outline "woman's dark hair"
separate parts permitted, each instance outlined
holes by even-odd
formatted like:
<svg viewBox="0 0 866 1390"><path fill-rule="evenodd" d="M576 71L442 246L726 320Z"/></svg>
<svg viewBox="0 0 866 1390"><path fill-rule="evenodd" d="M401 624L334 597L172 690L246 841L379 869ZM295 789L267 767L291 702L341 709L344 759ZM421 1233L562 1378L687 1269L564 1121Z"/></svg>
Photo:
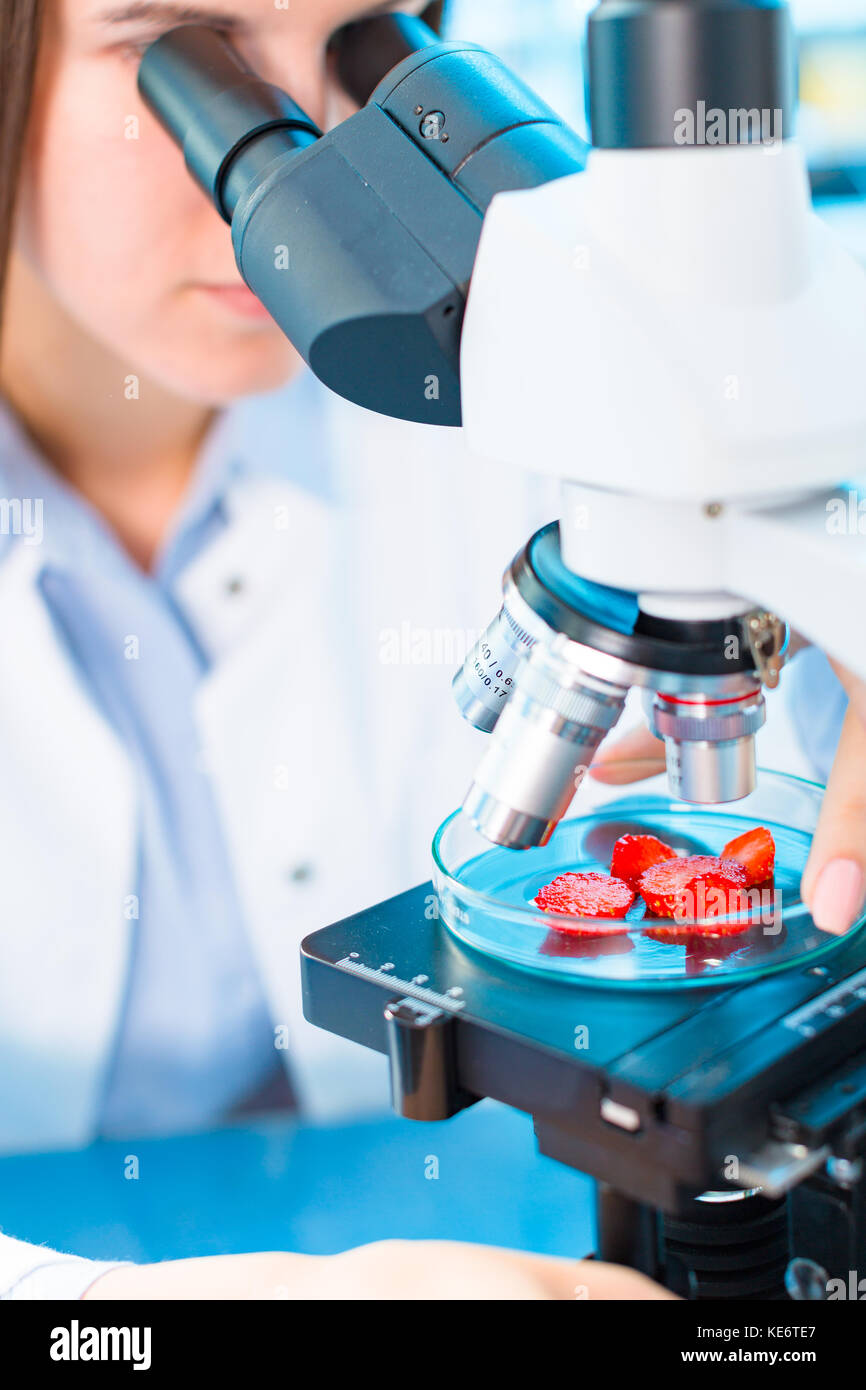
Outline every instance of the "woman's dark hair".
<svg viewBox="0 0 866 1390"><path fill-rule="evenodd" d="M438 31L441 30L444 17L444 12L446 8L446 0L435 0L437 2L429 4L422 14L422 17L427 24Z"/></svg>
<svg viewBox="0 0 866 1390"><path fill-rule="evenodd" d="M11 246L17 190L28 127L45 0L0 0L0 171L0 324L2 320L3 294ZM442 23L446 0L436 0L423 11L423 19L437 30Z"/></svg>
<svg viewBox="0 0 866 1390"><path fill-rule="evenodd" d="M43 12L43 0L0 0L0 98L2 105L0 112L0 312L2 312L3 293L10 250L17 190L28 125Z"/></svg>

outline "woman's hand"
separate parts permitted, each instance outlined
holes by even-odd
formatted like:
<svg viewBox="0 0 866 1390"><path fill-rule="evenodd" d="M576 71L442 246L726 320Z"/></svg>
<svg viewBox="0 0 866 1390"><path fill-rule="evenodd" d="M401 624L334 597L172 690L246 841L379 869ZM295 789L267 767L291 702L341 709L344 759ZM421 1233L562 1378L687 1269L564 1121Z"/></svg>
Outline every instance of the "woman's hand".
<svg viewBox="0 0 866 1390"><path fill-rule="evenodd" d="M367 1300L406 1301L425 1300L560 1301L582 1299L621 1300L667 1300L675 1297L643 1276L621 1267L592 1261L575 1261L452 1242L387 1240L328 1257L270 1253L189 1259L149 1265L119 1267L100 1276L83 1296L87 1299L172 1300L194 1299L229 1300Z"/></svg>
<svg viewBox="0 0 866 1390"><path fill-rule="evenodd" d="M819 928L834 934L844 934L858 917L866 899L866 684L834 661L830 661L850 700L801 887L802 896ZM617 785L655 775L665 770L664 746L646 729L631 732L609 748L603 748L590 773L598 781Z"/></svg>

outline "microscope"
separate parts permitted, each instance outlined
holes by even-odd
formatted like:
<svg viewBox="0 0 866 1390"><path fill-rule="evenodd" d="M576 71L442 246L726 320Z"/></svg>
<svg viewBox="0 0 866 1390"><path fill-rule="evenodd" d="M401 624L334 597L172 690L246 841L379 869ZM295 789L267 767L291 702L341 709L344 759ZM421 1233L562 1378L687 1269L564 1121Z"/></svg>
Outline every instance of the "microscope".
<svg viewBox="0 0 866 1390"><path fill-rule="evenodd" d="M324 134L285 92L260 80L222 35L192 24L168 31L146 51L138 87L229 226L240 273L324 384L350 401L384 415L463 431L473 452L561 480L561 514L530 539L505 572L502 607L453 681L460 713L490 738L460 813L482 841L518 860L550 845L598 748L636 687L665 750L670 797L697 808L737 803L756 788L754 739L797 632L866 676L866 633L857 601L866 591L866 549L858 528L827 524L839 496L853 495L866 453L866 277L812 212L803 154L793 137L797 52L783 0L600 0L587 22L590 148L496 58L474 44L444 41L420 20L392 14L349 25L334 41L334 63L359 111ZM643 989L520 969L467 947L423 886L312 935L303 945L305 1011L311 1022L389 1055L395 1108L416 1120L442 1119L487 1096L532 1113L541 1151L598 1179L598 1254L639 1269L691 1298L817 1298L866 1259L862 1165L866 1144L866 947L859 933L771 970ZM578 1021L592 1044L575 1051Z"/></svg>

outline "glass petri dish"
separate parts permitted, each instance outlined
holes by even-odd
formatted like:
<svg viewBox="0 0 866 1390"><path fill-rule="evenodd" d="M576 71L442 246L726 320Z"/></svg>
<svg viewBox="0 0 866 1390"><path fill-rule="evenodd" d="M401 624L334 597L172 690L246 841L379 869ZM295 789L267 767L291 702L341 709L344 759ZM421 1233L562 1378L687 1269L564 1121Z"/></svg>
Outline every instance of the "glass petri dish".
<svg viewBox="0 0 866 1390"><path fill-rule="evenodd" d="M716 806L692 806L670 797L664 775L616 789L593 783L586 811L563 821L544 848L516 851L490 845L460 810L451 815L437 831L433 844L433 876L442 920L462 943L510 965L584 983L662 987L739 982L823 956L837 947L840 940L818 930L801 898L800 885L823 795L821 786L783 773L761 770L755 792L735 803ZM729 936L706 936L709 925L686 921L674 923L649 916L640 897L622 920L587 920L541 911L533 902L540 888L568 871L609 873L614 842L623 834L655 834L681 855L719 854L727 841L761 824L770 829L776 844L776 868L773 888L752 896L746 914L721 921L749 922L745 931ZM573 935L575 925L598 935ZM854 928L861 930L866 913Z"/></svg>

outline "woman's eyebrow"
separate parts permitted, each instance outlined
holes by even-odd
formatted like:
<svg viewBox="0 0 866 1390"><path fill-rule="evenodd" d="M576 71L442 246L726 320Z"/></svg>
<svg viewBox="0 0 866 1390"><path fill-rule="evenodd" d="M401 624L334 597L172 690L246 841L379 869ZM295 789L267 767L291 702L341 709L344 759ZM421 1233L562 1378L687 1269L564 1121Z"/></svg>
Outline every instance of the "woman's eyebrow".
<svg viewBox="0 0 866 1390"><path fill-rule="evenodd" d="M417 5L423 8L422 0L381 0L381 4L374 1L365 7L363 13L358 15L358 19L375 17L381 14L390 12L404 5L413 8Z"/></svg>
<svg viewBox="0 0 866 1390"><path fill-rule="evenodd" d="M191 23L216 25L225 30L243 28L243 22L237 15L208 6L199 6L174 3L170 0L132 0L130 3L104 11L96 16L98 22L108 25L130 24L138 22L148 22L178 24Z"/></svg>
<svg viewBox="0 0 866 1390"><path fill-rule="evenodd" d="M217 25L224 30L240 29L247 27L245 21L236 14L208 6L200 6L175 3L171 0L130 0L130 3L106 10L96 16L98 22L107 25L116 25L152 22L162 24L204 24ZM378 5L375 1L359 13L358 18L389 12L395 9L402 3L412 4L414 0L383 0Z"/></svg>

